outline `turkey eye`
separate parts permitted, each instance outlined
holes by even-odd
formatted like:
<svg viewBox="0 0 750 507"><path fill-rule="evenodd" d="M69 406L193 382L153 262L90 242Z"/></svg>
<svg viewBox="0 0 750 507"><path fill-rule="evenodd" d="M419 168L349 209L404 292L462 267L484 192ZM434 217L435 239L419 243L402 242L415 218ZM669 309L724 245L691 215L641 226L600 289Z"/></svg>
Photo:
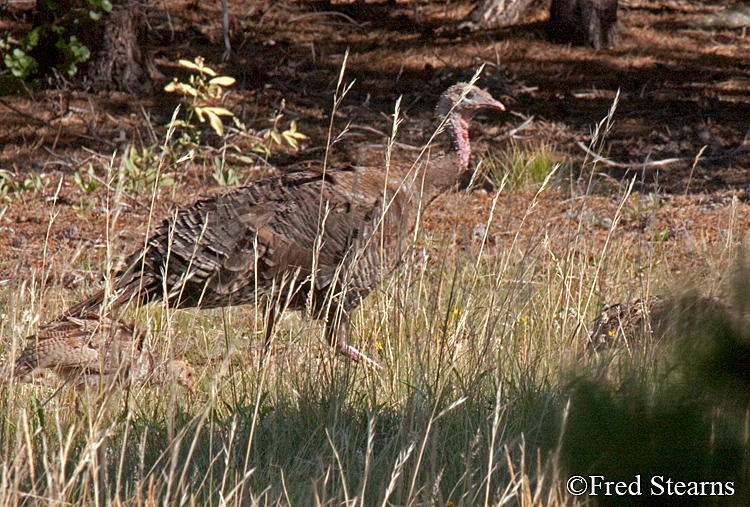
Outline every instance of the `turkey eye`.
<svg viewBox="0 0 750 507"><path fill-rule="evenodd" d="M466 98L470 100L473 100L475 97L475 92L473 91L471 91L467 93Z"/></svg>

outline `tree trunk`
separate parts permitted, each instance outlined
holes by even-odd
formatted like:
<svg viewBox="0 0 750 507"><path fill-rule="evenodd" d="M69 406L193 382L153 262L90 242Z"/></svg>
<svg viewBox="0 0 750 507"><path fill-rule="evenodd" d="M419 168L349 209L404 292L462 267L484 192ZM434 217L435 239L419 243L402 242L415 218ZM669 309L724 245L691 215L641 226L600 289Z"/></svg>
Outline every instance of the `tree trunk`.
<svg viewBox="0 0 750 507"><path fill-rule="evenodd" d="M134 93L147 93L152 91L152 75L158 75L152 57L144 50L146 22L143 5L136 0L110 0L113 9L108 13L101 9L95 9L85 0L59 0L39 4L34 16L33 25L39 35L29 55L36 61L38 68L28 78L44 78L56 74L66 78L81 79L97 90L105 89L126 91ZM88 12L94 12L102 16L98 19L92 19Z"/></svg>
<svg viewBox="0 0 750 507"><path fill-rule="evenodd" d="M513 25L517 23L535 0L481 0L469 16L473 23L484 28L499 28Z"/></svg>
<svg viewBox="0 0 750 507"><path fill-rule="evenodd" d="M153 59L143 48L145 36L145 16L137 1L131 0L112 1L113 9L109 14L101 19L104 24L101 44L97 47L90 47L92 56L87 68L87 74L96 89L116 89L140 94L152 92L153 88L151 75L155 68Z"/></svg>
<svg viewBox="0 0 750 507"><path fill-rule="evenodd" d="M570 43L574 45L592 47L597 49L616 46L618 42L617 29L617 0L552 0L548 32L551 40L558 43Z"/></svg>

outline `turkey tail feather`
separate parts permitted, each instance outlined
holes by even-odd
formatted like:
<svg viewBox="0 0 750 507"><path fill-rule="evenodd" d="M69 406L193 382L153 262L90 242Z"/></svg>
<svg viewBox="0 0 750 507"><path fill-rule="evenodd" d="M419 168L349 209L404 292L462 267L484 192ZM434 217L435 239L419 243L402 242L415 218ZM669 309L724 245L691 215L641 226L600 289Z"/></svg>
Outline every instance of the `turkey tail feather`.
<svg viewBox="0 0 750 507"><path fill-rule="evenodd" d="M78 317L82 317L89 313L97 313L99 310L104 300L105 294L104 290L97 291L98 292L81 302L68 309L63 315L55 320L60 320L71 316Z"/></svg>
<svg viewBox="0 0 750 507"><path fill-rule="evenodd" d="M143 276L138 276L129 279L131 280L122 279L114 286L107 302L105 313L109 313L110 309L117 309L127 305L134 299L136 304L141 304L150 299L153 286L156 281L153 277ZM84 317L92 313L99 313L105 301L105 290L101 290L67 310L60 318L63 319L70 317Z"/></svg>

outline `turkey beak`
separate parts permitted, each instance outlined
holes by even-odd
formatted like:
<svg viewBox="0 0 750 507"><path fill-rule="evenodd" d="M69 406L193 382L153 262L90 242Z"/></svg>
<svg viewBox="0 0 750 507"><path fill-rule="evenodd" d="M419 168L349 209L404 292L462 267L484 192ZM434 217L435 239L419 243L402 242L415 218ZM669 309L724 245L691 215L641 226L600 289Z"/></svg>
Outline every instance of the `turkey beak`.
<svg viewBox="0 0 750 507"><path fill-rule="evenodd" d="M494 100L488 104L488 107L496 109L501 111L505 111L506 109L504 105L500 102L497 100L492 99Z"/></svg>

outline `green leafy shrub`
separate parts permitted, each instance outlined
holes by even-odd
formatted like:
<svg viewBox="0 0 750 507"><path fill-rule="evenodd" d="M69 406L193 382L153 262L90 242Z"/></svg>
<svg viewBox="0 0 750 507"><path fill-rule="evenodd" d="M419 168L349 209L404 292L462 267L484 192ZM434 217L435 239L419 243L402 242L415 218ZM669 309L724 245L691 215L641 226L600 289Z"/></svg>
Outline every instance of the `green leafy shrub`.
<svg viewBox="0 0 750 507"><path fill-rule="evenodd" d="M225 127L221 117L230 117L234 125L232 135L226 138L222 157L213 157L214 172L212 177L221 186L237 186L243 178L236 168L224 164L226 159L230 158L245 164L252 164L258 161L246 154L248 150L267 159L276 147L287 146L295 151L299 149L299 143L308 137L297 130L297 122L293 119L285 130L279 124L284 115L277 111L268 119L272 126L258 131L248 128L229 110L217 105L225 95L225 89L235 84L235 79L229 76L221 76L205 64L205 60L200 56L191 61L185 59L177 61L181 66L195 72L184 82L175 78L163 88L166 92L179 94L187 109L187 113L184 119L174 120L170 125L178 130L176 141L167 147L173 162L187 152L200 153L201 135L197 123L208 122L214 132L219 136L225 136ZM284 108L283 99L280 110Z"/></svg>
<svg viewBox="0 0 750 507"><path fill-rule="evenodd" d="M234 78L227 76L218 76L214 70L204 65L204 59L197 56L193 62L186 60L179 60L179 64L184 67L199 72L191 75L187 83L181 82L175 78L163 89L169 93L179 93L187 105L188 111L187 120L174 122L176 126L195 131L196 127L192 123L195 117L201 122L208 120L213 130L221 137L224 132L224 127L220 117L225 116L234 117L233 113L225 108L211 105L215 100L220 100L223 94L223 87L232 86L235 82Z"/></svg>
<svg viewBox="0 0 750 507"><path fill-rule="evenodd" d="M0 170L0 198L8 204L12 204L14 198L19 203L25 203L28 195L35 197L46 188L48 181L35 174L29 175L21 179L15 179L8 171Z"/></svg>
<svg viewBox="0 0 750 507"><path fill-rule="evenodd" d="M226 165L224 160L219 157L214 157L214 172L212 175L215 181L222 187L229 186L235 186L239 185L242 179L241 175L237 172L235 167Z"/></svg>
<svg viewBox="0 0 750 507"><path fill-rule="evenodd" d="M163 159L156 151L159 145L141 148L132 147L126 152L121 170L117 180L121 179L122 187L126 192L137 194L147 194L153 191L155 187L174 185L175 181L171 174L163 172Z"/></svg>
<svg viewBox="0 0 750 507"><path fill-rule="evenodd" d="M3 54L3 62L14 77L24 81L37 82L40 77L53 69L66 76L74 76L78 70L78 65L89 60L92 51L75 35L80 32L85 23L100 20L103 14L112 11L112 5L109 0L77 0L60 5L53 0L40 0L37 5L40 12L39 19L50 20L36 26L26 35L18 39L9 34L0 39L0 50Z"/></svg>

